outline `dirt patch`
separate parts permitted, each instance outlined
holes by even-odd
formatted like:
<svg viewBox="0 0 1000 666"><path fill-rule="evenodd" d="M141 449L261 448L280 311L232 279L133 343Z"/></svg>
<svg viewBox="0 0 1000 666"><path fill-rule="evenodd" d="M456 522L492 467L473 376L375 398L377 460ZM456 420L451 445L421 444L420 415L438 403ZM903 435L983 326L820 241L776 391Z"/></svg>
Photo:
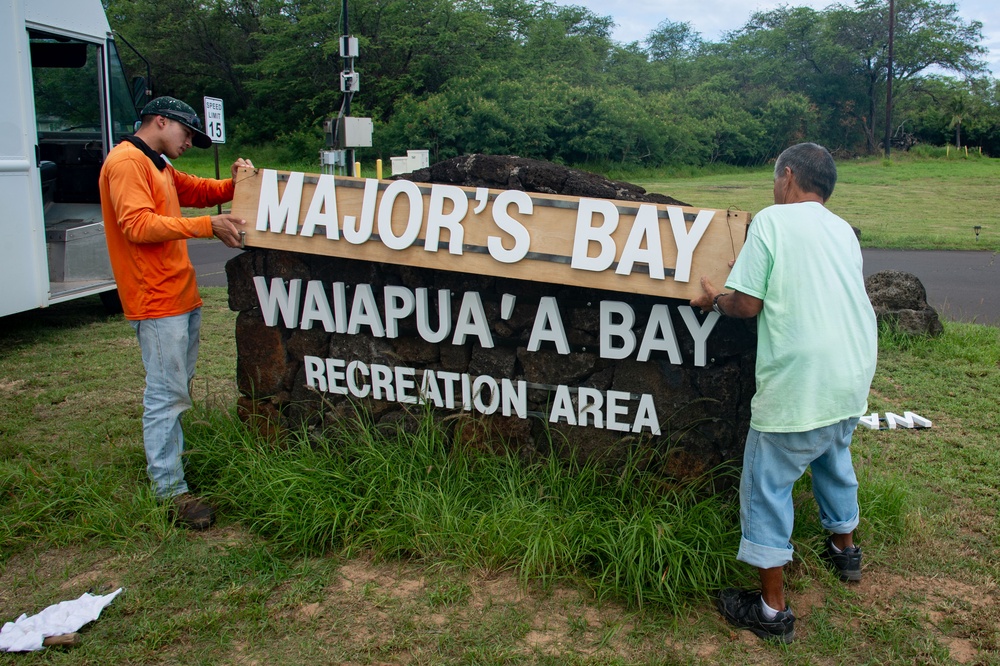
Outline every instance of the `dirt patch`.
<svg viewBox="0 0 1000 666"><path fill-rule="evenodd" d="M858 586L863 602L878 612L890 615L907 608L911 609L932 635L949 650L951 659L957 663L977 663L983 655L983 651L1000 651L1000 590L995 580L987 578L974 583L947 577L934 577L878 572L873 572Z"/></svg>
<svg viewBox="0 0 1000 666"><path fill-rule="evenodd" d="M52 604L76 598L85 593L106 594L122 586L116 558L111 551L86 551L71 547L50 549L39 553L20 553L10 558L0 574L0 622L12 621L22 613L33 614Z"/></svg>

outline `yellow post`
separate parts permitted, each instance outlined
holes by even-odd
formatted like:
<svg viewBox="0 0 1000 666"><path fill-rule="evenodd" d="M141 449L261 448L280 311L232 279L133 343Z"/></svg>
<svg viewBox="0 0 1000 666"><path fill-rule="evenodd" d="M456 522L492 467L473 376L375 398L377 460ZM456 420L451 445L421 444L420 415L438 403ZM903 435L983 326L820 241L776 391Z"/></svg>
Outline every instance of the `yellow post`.
<svg viewBox="0 0 1000 666"><path fill-rule="evenodd" d="M965 149L965 157L968 158L968 147L966 144Z"/></svg>
<svg viewBox="0 0 1000 666"><path fill-rule="evenodd" d="M354 171L355 177L361 177L361 165L360 161L356 161L354 164Z"/></svg>
<svg viewBox="0 0 1000 666"><path fill-rule="evenodd" d="M946 157L950 157L950 144L946 144Z"/></svg>
<svg viewBox="0 0 1000 666"><path fill-rule="evenodd" d="M382 159L376 159L376 178L380 181L382 178L382 170L383 164Z"/></svg>

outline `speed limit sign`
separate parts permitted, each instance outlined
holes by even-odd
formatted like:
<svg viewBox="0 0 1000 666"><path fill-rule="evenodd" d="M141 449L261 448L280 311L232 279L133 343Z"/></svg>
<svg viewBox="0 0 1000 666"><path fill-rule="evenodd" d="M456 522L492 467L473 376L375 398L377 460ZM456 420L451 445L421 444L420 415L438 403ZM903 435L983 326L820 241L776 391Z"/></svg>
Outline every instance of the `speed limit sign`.
<svg viewBox="0 0 1000 666"><path fill-rule="evenodd" d="M213 143L225 143L226 139L223 100L218 98L208 97L204 97L204 102L206 129L206 133Z"/></svg>

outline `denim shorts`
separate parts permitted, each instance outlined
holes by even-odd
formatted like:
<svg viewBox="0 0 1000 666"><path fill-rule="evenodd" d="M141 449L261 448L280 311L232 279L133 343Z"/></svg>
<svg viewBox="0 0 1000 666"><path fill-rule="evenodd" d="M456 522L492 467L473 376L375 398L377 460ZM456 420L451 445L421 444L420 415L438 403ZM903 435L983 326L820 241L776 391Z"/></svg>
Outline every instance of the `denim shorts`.
<svg viewBox="0 0 1000 666"><path fill-rule="evenodd" d="M807 467L811 467L813 490L823 527L832 533L845 534L852 532L860 521L857 494L858 485L849 448L858 419L850 418L831 425L804 432L786 433L759 432L751 427L747 437L740 488L742 536L737 559L759 568L774 568L791 561L793 549L790 541L794 519L792 489Z"/></svg>

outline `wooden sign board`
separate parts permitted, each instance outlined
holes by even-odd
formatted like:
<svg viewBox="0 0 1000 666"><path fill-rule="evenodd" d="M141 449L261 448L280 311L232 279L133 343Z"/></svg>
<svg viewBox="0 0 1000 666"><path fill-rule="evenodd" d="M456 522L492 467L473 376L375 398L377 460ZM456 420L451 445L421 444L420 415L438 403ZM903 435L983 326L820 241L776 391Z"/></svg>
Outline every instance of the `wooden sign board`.
<svg viewBox="0 0 1000 666"><path fill-rule="evenodd" d="M263 169L240 169L231 213L247 220L243 246L331 256L690 300L701 293L700 277L705 275L720 289L745 240L750 213L466 187L285 172Z"/></svg>

